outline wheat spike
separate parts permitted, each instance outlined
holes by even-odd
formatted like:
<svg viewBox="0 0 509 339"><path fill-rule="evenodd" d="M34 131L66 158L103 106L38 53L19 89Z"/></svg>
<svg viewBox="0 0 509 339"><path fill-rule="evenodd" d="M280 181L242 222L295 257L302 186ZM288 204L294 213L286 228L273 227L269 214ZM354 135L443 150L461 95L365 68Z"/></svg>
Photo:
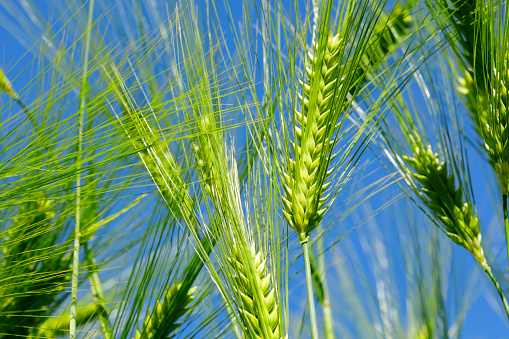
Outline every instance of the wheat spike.
<svg viewBox="0 0 509 339"><path fill-rule="evenodd" d="M468 109L474 113L473 116L478 132L481 136L484 142L484 146L492 165L497 173L503 194L507 193L509 182L509 118L507 112L509 105L508 93L509 81L509 72L507 59L500 70L494 69L492 78L495 80L491 82L489 92L484 92L478 84L479 80L474 82L470 71L465 72L464 78L460 79L460 90L466 97L466 104Z"/></svg>
<svg viewBox="0 0 509 339"><path fill-rule="evenodd" d="M30 336L29 338L35 339L36 338L53 338L57 336L64 336L68 333L70 320L68 314L63 314L60 316L48 318L38 329L37 332L37 336ZM97 318L102 310L98 305L95 304L91 306L79 307L77 311L76 320L76 324L83 325L92 321Z"/></svg>
<svg viewBox="0 0 509 339"><path fill-rule="evenodd" d="M113 68L120 83L111 83L117 98L123 109L123 116L119 119L127 135L130 139L134 147L138 150L138 154L161 194L177 218L184 220L188 220L188 216L193 208L194 204L188 192L188 186L182 176L182 171L176 161L172 153L168 151L164 151L164 147L159 140L159 137L151 131L145 117L140 114L129 94L121 85L120 76L117 69Z"/></svg>
<svg viewBox="0 0 509 339"><path fill-rule="evenodd" d="M368 81L371 77L372 72L371 69L385 59L388 54L409 35L413 19L408 9L403 8L397 3L389 17L383 14L374 29L374 34L369 45L363 54L361 59L362 65L356 72L357 86L361 87L363 83Z"/></svg>
<svg viewBox="0 0 509 339"><path fill-rule="evenodd" d="M471 205L468 201L464 203L463 192L461 185L456 189L455 178L453 174L449 173L445 162L441 162L437 153L433 153L430 146L426 150L421 146L417 146L414 150L414 158L404 157L404 159L412 166L414 170L411 174L420 184L420 189L422 193L427 199L424 200L443 227L442 229L451 240L457 244L467 249L486 270L488 267L483 251L481 243L481 236L478 218L474 213Z"/></svg>
<svg viewBox="0 0 509 339"><path fill-rule="evenodd" d="M266 261L261 252L256 252L254 244L242 253L236 248L233 249L233 255L229 260L233 268L235 284L233 288L240 297L239 310L243 319L256 334L256 338L273 339L280 338L280 330L278 306L276 302L275 290L271 286L271 276L267 268ZM261 290L262 300L256 295L255 286ZM253 266L256 274L254 277L249 267Z"/></svg>
<svg viewBox="0 0 509 339"><path fill-rule="evenodd" d="M0 93L3 92L5 92L12 97L16 97L16 93L13 88L11 83L4 72L0 68Z"/></svg>
<svg viewBox="0 0 509 339"><path fill-rule="evenodd" d="M342 42L339 36L330 36L327 41L325 52L322 59L310 55L309 65L306 70L310 83L300 82L303 93L300 97L302 105L302 112L295 111L298 124L295 129L295 137L296 141L293 145L293 150L296 160L289 160L287 171L284 175L284 195L282 199L284 208L283 212L290 225L299 235L301 241L307 237L309 232L316 228L326 209L322 209L328 197L324 194L327 188L326 180L329 174L323 164L328 162L324 161L330 150L330 117L335 115L333 111L336 107L334 103L340 65ZM311 89L312 83L318 84L318 89ZM316 96L312 96L312 90L317 92Z"/></svg>
<svg viewBox="0 0 509 339"><path fill-rule="evenodd" d="M21 205L17 215L13 220L13 225L2 234L2 257L0 261L0 280L4 281L0 288L0 319L1 331L22 337L26 336L44 320L42 316L47 314L47 308L64 290L66 285L70 280L69 270L71 261L64 254L61 247L51 251L57 238L50 220L56 215L50 210L53 201L40 197ZM23 313L23 317L15 316Z"/></svg>
<svg viewBox="0 0 509 339"><path fill-rule="evenodd" d="M182 284L175 282L171 287L167 286L162 300L158 300L155 306L154 310L147 312L147 315L143 323L142 329L136 331L135 338L136 339L168 338L181 324L177 322L184 314L190 310L189 306L193 300L197 287L194 287L188 290L187 294L179 293Z"/></svg>
<svg viewBox="0 0 509 339"><path fill-rule="evenodd" d="M213 182L218 174L213 165L214 161L212 150L214 146L222 143L221 133L215 133L218 127L216 121L216 117L210 114L200 116L198 113L198 116L196 129L197 135L194 139L193 144L195 159L201 178L202 185L209 196L213 196L215 184Z"/></svg>

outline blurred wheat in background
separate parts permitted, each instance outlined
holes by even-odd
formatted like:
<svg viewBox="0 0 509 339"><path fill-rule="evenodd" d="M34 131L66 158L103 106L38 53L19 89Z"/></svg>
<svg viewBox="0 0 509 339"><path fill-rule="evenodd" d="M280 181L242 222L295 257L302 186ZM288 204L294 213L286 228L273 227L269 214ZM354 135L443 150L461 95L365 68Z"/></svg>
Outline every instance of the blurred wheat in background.
<svg viewBox="0 0 509 339"><path fill-rule="evenodd" d="M364 0L182 0L87 0L25 1L5 0L0 2L0 289L0 338L314 338L504 338L509 336L509 215L507 206L509 183L509 6L501 0Z"/></svg>

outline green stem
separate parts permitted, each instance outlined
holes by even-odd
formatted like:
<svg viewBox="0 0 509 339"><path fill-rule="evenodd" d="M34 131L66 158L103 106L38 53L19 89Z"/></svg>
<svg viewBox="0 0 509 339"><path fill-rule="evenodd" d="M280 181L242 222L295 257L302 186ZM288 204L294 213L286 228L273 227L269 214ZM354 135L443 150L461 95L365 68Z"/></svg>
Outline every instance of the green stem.
<svg viewBox="0 0 509 339"><path fill-rule="evenodd" d="M508 317L509 319L509 306L506 299L498 282L494 276L493 275L490 268L489 267L485 269L485 271L490 277L497 290L503 304L505 310Z"/></svg>
<svg viewBox="0 0 509 339"><path fill-rule="evenodd" d="M321 234L317 240L318 258L318 270L320 277L322 285L323 293L323 299L321 303L320 302L322 308L325 337L327 339L335 339L333 318L329 295L329 291L327 281L327 276L325 260L325 255L323 249L324 245L323 236L321 233L321 223L320 223L316 233Z"/></svg>
<svg viewBox="0 0 509 339"><path fill-rule="evenodd" d="M310 321L311 331L311 335L312 339L319 339L318 333L316 315L314 297L312 280L312 276L310 264L308 243L308 239L306 238L303 240L301 240L303 251L304 258L305 262L306 278L308 305Z"/></svg>
<svg viewBox="0 0 509 339"><path fill-rule="evenodd" d="M98 273L98 271L92 251L89 246L87 242L85 242L84 246L86 265L87 263L89 274L89 279L91 286L91 291L94 301L98 310L98 314L100 321L103 334L104 339L112 339L112 330L109 322L108 313L109 315L106 305L102 288L102 285Z"/></svg>
<svg viewBox="0 0 509 339"><path fill-rule="evenodd" d="M509 268L509 223L508 212L507 203L508 197L507 193L503 193L502 197L503 199L503 208L504 220L505 228L506 240L506 244L508 259L508 270Z"/></svg>
<svg viewBox="0 0 509 339"><path fill-rule="evenodd" d="M70 339L76 339L76 324L77 302L78 279L79 261L80 237L80 216L81 194L81 159L83 148L83 134L84 114L86 103L87 92L86 87L88 69L90 42L90 32L92 24L92 20L94 4L94 0L90 0L85 44L84 59L84 66L82 76L82 80L80 96L80 107L78 119L78 149L76 159L76 198L75 221L73 257L71 291L71 300L69 334Z"/></svg>

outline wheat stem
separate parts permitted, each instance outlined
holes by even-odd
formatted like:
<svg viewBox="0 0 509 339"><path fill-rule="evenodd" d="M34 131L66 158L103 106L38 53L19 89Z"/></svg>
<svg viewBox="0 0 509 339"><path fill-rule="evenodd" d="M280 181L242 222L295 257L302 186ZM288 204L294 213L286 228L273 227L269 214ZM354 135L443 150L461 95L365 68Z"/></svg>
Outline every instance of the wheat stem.
<svg viewBox="0 0 509 339"><path fill-rule="evenodd" d="M490 268L489 267L485 269L485 272L488 274L497 290L498 293L504 306L504 307L506 314L508 317L509 319L509 306L501 288L498 282L492 273Z"/></svg>
<svg viewBox="0 0 509 339"><path fill-rule="evenodd" d="M324 244L322 229L320 225L317 233L321 235L317 238L318 260L318 271L320 278L322 286L323 293L323 297L320 303L321 304L325 337L327 339L335 339L334 328L334 323L329 295L329 290L327 282L327 271L325 261L325 255L323 252L323 242Z"/></svg>
<svg viewBox="0 0 509 339"><path fill-rule="evenodd" d="M505 193L502 195L503 205L504 222L505 226L506 242L506 243L508 258L508 271L509 269L509 221L507 203L508 197L507 193Z"/></svg>
<svg viewBox="0 0 509 339"><path fill-rule="evenodd" d="M316 315L313 289L311 268L310 265L309 253L308 242L308 238L301 241L305 263L307 292L309 313L311 329L311 333L312 339L319 339L318 333Z"/></svg>
<svg viewBox="0 0 509 339"><path fill-rule="evenodd" d="M71 339L76 338L76 323L77 301L78 278L79 262L80 238L80 216L81 194L81 177L80 173L81 167L81 157L83 149L83 136L84 114L86 102L86 82L88 70L88 66L90 43L90 31L92 23L92 17L94 5L94 0L91 0L89 6L86 38L85 41L84 62L83 75L80 96L80 109L78 119L78 150L76 160L77 173L76 174L76 191L75 224L74 237L73 254L72 277L70 319L70 323L69 327L70 331L69 335Z"/></svg>
<svg viewBox="0 0 509 339"><path fill-rule="evenodd" d="M105 305L105 301L101 283L99 276L97 272L97 266L94 259L92 251L89 246L87 242L85 242L84 247L85 255L85 259L88 267L90 284L91 284L91 292L96 306L102 329L103 333L103 337L106 339L112 339L112 330L109 321L108 315L108 311Z"/></svg>

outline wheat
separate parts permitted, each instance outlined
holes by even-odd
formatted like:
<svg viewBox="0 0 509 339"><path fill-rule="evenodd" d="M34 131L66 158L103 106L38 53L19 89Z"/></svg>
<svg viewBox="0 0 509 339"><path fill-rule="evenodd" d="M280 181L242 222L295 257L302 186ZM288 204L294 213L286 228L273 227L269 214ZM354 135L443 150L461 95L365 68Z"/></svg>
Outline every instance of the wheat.
<svg viewBox="0 0 509 339"><path fill-rule="evenodd" d="M211 151L215 144L221 144L222 140L217 140L218 136L217 133L212 132L217 128L214 115L199 117L196 130L198 134L192 144L195 156L195 161L202 179L202 184L206 192L211 196L214 194L214 185L213 180L217 177L218 173L212 165L214 160L213 155Z"/></svg>
<svg viewBox="0 0 509 339"><path fill-rule="evenodd" d="M477 130L484 142L484 147L489 157L490 161L498 176L503 195L507 193L509 182L509 120L507 112L509 105L508 95L509 79L509 72L507 60L505 60L503 65L500 70L494 69L492 78L495 80L489 85L490 91L484 92L479 84L480 82L473 79L470 71L466 71L464 78L460 78L460 91L465 95L467 108L474 113L473 117L476 124Z"/></svg>
<svg viewBox="0 0 509 339"><path fill-rule="evenodd" d="M64 255L65 251L61 245L57 245L55 253L48 252L48 248L55 246L56 238L51 220L56 215L49 209L53 206L53 201L39 197L29 202L22 204L17 215L13 219L13 225L2 234L2 257L0 261L0 280L4 282L0 288L0 322L2 332L25 336L30 335L30 328L36 328L38 324L45 319L40 317L47 313L47 307L53 303L59 294L63 292L66 284L70 281L69 269L70 265L70 257ZM18 314L23 314L22 318Z"/></svg>
<svg viewBox="0 0 509 339"><path fill-rule="evenodd" d="M12 97L16 97L16 93L13 88L11 83L4 72L0 68L0 93L3 92L5 92Z"/></svg>
<svg viewBox="0 0 509 339"><path fill-rule="evenodd" d="M488 268L481 244L481 236L478 218L474 213L471 205L468 201L464 202L461 184L457 189L454 175L448 171L446 163L440 160L438 153L433 153L430 146L426 149L421 146L417 146L414 150L414 154L412 158L407 156L403 158L412 166L414 170L411 174L420 184L421 194L426 197L424 200L443 228L444 232L452 241L468 250L483 267L484 269Z"/></svg>
<svg viewBox="0 0 509 339"><path fill-rule="evenodd" d="M117 99L121 105L124 114L119 119L123 127L125 132L128 136L161 195L177 218L184 220L189 220L188 216L193 208L194 204L188 192L188 186L183 178L181 168L177 163L173 155L169 150L165 150L164 144L159 141L159 137L154 133L146 120L127 91L119 73L115 66L112 66L118 82L111 81Z"/></svg>
<svg viewBox="0 0 509 339"><path fill-rule="evenodd" d="M165 338L170 336L181 324L177 322L185 313L189 312L190 308L189 305L192 303L197 287L190 288L186 294L179 292L182 284L175 282L171 287L167 286L164 292L163 300L157 300L154 310L148 312L141 329L136 331L135 339Z"/></svg>
<svg viewBox="0 0 509 339"><path fill-rule="evenodd" d="M63 315L47 319L38 329L37 336L28 337L33 339L38 338L53 338L57 336L63 336L67 334L69 330L70 322L69 316L67 314L63 314ZM96 304L93 305L84 307L78 307L76 317L76 323L79 325L83 325L97 318L103 310Z"/></svg>
<svg viewBox="0 0 509 339"><path fill-rule="evenodd" d="M234 274L234 290L240 297L239 310L243 319L256 334L255 338L262 338L271 339L280 338L279 317L278 306L276 302L275 290L271 286L271 276L267 269L266 260L261 252L257 252L253 244L245 248L241 251L238 247L233 247L233 255L228 259L232 266ZM257 293L256 289L260 290L261 294Z"/></svg>
<svg viewBox="0 0 509 339"><path fill-rule="evenodd" d="M371 78L373 78L373 68L382 62L392 50L396 48L409 34L413 19L408 9L403 8L397 3L389 17L382 15L378 24L374 28L374 34L369 45L366 49L361 58L362 65L356 72L356 78L360 80L356 85L360 87Z"/></svg>
<svg viewBox="0 0 509 339"><path fill-rule="evenodd" d="M330 173L325 167L329 163L326 159L330 152L330 117L334 115L334 105L339 73L342 42L338 35L328 37L325 51L322 57L310 55L309 64L306 70L310 83L307 84L301 81L301 85L303 93L300 97L302 105L302 112L295 112L299 126L295 126L295 136L296 142L292 143L295 160L290 159L287 171L284 175L284 190L285 194L282 198L284 208L283 213L290 225L298 234L301 241L307 238L309 233L316 228L326 209L322 208L328 197L325 193L328 185L325 181ZM315 89L311 84L317 84Z"/></svg>

